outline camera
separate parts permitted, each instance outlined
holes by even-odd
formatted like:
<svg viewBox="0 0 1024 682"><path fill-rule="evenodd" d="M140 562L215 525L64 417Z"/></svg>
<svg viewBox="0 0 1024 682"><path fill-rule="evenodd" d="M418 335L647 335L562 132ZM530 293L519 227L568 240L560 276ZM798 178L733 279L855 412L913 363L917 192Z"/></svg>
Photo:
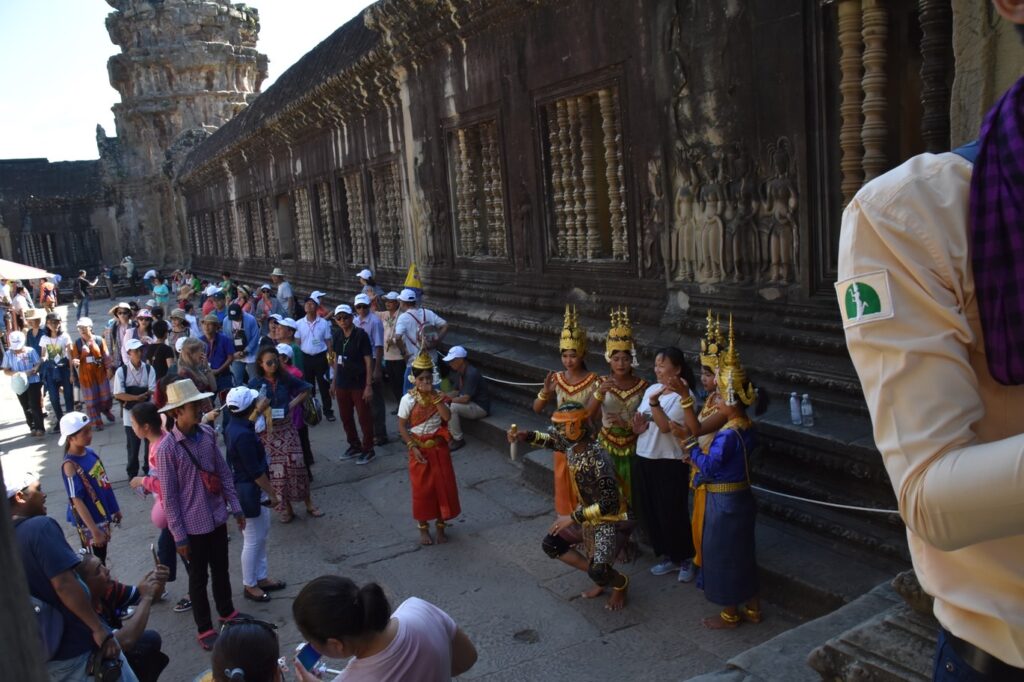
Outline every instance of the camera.
<svg viewBox="0 0 1024 682"><path fill-rule="evenodd" d="M97 651L97 655L92 658L87 674L95 678L96 682L116 682L121 679L122 663L120 657L111 659L102 658L101 654Z"/></svg>

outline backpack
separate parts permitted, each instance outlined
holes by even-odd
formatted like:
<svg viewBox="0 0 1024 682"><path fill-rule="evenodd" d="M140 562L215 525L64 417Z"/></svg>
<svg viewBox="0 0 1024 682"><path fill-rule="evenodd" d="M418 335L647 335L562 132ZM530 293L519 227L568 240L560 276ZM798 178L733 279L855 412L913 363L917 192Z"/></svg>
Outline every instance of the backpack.
<svg viewBox="0 0 1024 682"><path fill-rule="evenodd" d="M418 344L421 350L435 350L440 340L440 335L438 327L431 323L426 322L427 319L426 310L422 310L422 321L417 319L413 311L409 311L413 318L417 324L417 334Z"/></svg>

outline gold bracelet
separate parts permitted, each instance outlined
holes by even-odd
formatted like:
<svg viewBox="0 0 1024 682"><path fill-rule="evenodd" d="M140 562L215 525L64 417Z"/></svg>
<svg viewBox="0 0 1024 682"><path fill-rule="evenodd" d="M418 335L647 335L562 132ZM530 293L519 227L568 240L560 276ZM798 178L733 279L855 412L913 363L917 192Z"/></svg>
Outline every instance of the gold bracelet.
<svg viewBox="0 0 1024 682"><path fill-rule="evenodd" d="M685 410L694 406L694 401L692 397L688 397L686 400L680 403L680 407Z"/></svg>
<svg viewBox="0 0 1024 682"><path fill-rule="evenodd" d="M550 395L545 392L544 390L540 390L537 394L536 398L539 400L547 402L550 398Z"/></svg>
<svg viewBox="0 0 1024 682"><path fill-rule="evenodd" d="M593 395L594 398L599 402L603 402L605 397L605 394L599 391L595 391Z"/></svg>

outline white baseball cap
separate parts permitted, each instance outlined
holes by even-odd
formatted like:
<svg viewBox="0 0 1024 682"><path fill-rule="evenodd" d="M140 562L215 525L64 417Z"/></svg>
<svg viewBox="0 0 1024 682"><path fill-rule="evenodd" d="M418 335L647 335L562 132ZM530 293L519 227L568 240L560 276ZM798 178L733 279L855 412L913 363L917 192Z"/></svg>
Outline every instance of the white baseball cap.
<svg viewBox="0 0 1024 682"><path fill-rule="evenodd" d="M222 291L220 287L214 285L210 285L204 292L206 296L214 296Z"/></svg>
<svg viewBox="0 0 1024 682"><path fill-rule="evenodd" d="M308 298L313 300L319 305L322 297L326 295L326 292L316 290L309 294Z"/></svg>
<svg viewBox="0 0 1024 682"><path fill-rule="evenodd" d="M290 358L294 358L294 350L291 345L281 343L276 345L276 350L279 355L285 355Z"/></svg>
<svg viewBox="0 0 1024 682"><path fill-rule="evenodd" d="M17 351L24 348L26 340L25 334L20 331L13 331L9 334L8 339L10 349Z"/></svg>
<svg viewBox="0 0 1024 682"><path fill-rule="evenodd" d="M90 424L91 420L85 413L75 411L65 414L61 419L59 425L61 435L58 441L58 446L64 446L68 438L81 430Z"/></svg>
<svg viewBox="0 0 1024 682"><path fill-rule="evenodd" d="M297 330L297 324L295 320L289 317L285 317L287 318L280 319L279 322L280 325L288 327L294 330Z"/></svg>
<svg viewBox="0 0 1024 682"><path fill-rule="evenodd" d="M467 352L464 347L457 345L451 347L446 356L442 360L445 362L449 362L455 359L467 357Z"/></svg>
<svg viewBox="0 0 1024 682"><path fill-rule="evenodd" d="M93 323L90 317L82 317L77 320L76 325L79 328L93 328Z"/></svg>
<svg viewBox="0 0 1024 682"><path fill-rule="evenodd" d="M181 337L176 340L175 345L175 351L180 354L183 346L188 337Z"/></svg>
<svg viewBox="0 0 1024 682"><path fill-rule="evenodd" d="M7 499L9 499L35 482L39 480L39 472L12 466L12 462L6 460L10 459L5 457L4 475Z"/></svg>
<svg viewBox="0 0 1024 682"><path fill-rule="evenodd" d="M270 284L265 283L261 285L259 289L262 290L272 290L272 288Z"/></svg>
<svg viewBox="0 0 1024 682"><path fill-rule="evenodd" d="M226 396L225 401L226 406L233 412L238 412L243 411L249 407L259 395L259 392L245 386L238 386L229 390Z"/></svg>
<svg viewBox="0 0 1024 682"><path fill-rule="evenodd" d="M411 289L406 288L401 291L398 297L400 301L407 302L416 302L416 293Z"/></svg>
<svg viewBox="0 0 1024 682"><path fill-rule="evenodd" d="M354 306L363 305L370 306L370 300L369 296L363 293L357 294L354 299Z"/></svg>
<svg viewBox="0 0 1024 682"><path fill-rule="evenodd" d="M396 301L400 299L399 292L391 291L385 294L383 298L387 300Z"/></svg>
<svg viewBox="0 0 1024 682"><path fill-rule="evenodd" d="M373 275L372 271L368 269L363 269L357 274L357 278L368 279L372 279Z"/></svg>
<svg viewBox="0 0 1024 682"><path fill-rule="evenodd" d="M334 313L335 318L341 314L353 315L353 311L352 307L346 304L340 304L335 308Z"/></svg>
<svg viewBox="0 0 1024 682"><path fill-rule="evenodd" d="M125 347L126 351L130 351L143 348L145 344L137 338L132 338L125 343Z"/></svg>
<svg viewBox="0 0 1024 682"><path fill-rule="evenodd" d="M269 319L272 319L277 322L279 323L285 318L280 314L276 313L272 313L274 314L269 315Z"/></svg>
<svg viewBox="0 0 1024 682"><path fill-rule="evenodd" d="M21 396L28 390L30 382L26 373L24 372L17 372L12 375L10 383L12 389L17 396Z"/></svg>

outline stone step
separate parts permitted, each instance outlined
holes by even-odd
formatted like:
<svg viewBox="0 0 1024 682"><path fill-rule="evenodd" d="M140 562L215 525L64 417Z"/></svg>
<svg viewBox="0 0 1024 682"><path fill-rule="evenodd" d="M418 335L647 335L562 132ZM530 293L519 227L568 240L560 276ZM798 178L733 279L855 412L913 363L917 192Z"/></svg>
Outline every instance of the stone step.
<svg viewBox="0 0 1024 682"><path fill-rule="evenodd" d="M879 556L870 556L842 542L830 540L761 514L757 524L758 561L763 594L769 601L801 617L816 618L832 611L852 601L905 568L904 564ZM521 430L545 429L549 424L548 419L500 401L495 401L490 415L477 421L462 420L465 433L503 452L509 451L505 433L513 422ZM521 444L518 459L524 482L547 494L553 495L553 474L551 452L543 450L533 450Z"/></svg>

